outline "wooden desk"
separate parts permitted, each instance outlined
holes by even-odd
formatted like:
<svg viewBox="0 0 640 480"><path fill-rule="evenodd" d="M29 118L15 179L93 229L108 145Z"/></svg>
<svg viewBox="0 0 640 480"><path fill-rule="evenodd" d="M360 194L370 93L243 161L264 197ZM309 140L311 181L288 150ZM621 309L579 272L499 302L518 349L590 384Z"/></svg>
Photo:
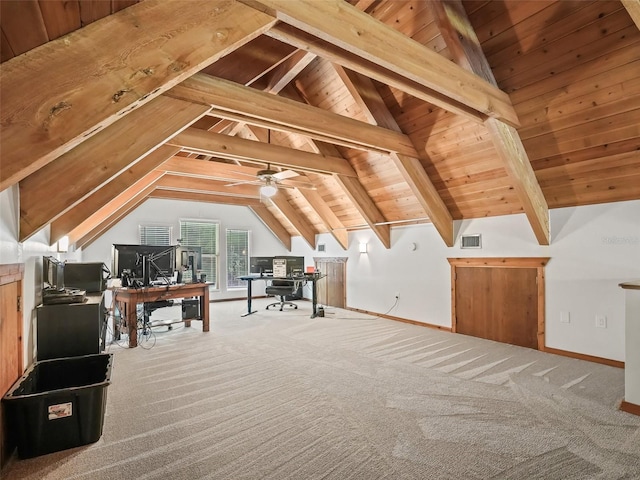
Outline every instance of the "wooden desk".
<svg viewBox="0 0 640 480"><path fill-rule="evenodd" d="M209 332L209 289L210 283L193 283L164 286L153 286L136 289L134 288L121 288L113 290L114 301L124 320L128 331L129 339L129 348L137 347L137 330L138 326L137 315L137 304L141 303L180 298L196 297L200 297L200 319L202 323L203 332ZM185 319L185 326L190 326L190 321Z"/></svg>

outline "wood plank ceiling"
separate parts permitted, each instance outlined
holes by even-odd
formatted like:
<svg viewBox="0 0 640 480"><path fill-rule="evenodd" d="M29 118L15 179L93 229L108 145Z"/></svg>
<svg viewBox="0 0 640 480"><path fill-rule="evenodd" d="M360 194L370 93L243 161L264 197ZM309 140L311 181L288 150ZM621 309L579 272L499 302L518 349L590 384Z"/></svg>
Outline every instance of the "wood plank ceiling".
<svg viewBox="0 0 640 480"><path fill-rule="evenodd" d="M524 213L537 243L550 243L549 208L640 199L640 1L591 1L325 0L113 1L1 0L0 5L1 48L0 89L0 191L19 183L21 242L49 224L52 244L67 234L76 247L85 247L149 197L245 205L256 213L288 249L297 234L314 248L316 233L330 232L346 250L348 231L369 226L387 249L391 247L390 231L393 225L432 222L447 246L455 244L453 220ZM262 198L255 175L269 165L288 174L273 198Z"/></svg>

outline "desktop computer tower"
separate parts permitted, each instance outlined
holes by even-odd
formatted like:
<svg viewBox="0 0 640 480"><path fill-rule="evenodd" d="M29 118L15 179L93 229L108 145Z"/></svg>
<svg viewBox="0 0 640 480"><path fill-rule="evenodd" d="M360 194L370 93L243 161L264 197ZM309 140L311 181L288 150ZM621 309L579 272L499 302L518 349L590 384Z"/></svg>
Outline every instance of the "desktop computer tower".
<svg viewBox="0 0 640 480"><path fill-rule="evenodd" d="M196 319L200 317L200 302L198 298L194 299L182 299L182 320L191 319Z"/></svg>

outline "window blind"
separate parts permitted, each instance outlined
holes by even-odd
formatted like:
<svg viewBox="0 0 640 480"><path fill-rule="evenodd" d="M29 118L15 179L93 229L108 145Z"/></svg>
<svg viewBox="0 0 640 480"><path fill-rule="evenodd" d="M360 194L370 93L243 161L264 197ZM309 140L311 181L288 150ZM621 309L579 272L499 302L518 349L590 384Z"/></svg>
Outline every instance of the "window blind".
<svg viewBox="0 0 640 480"><path fill-rule="evenodd" d="M218 232L219 226L217 222L195 221L186 221L182 220L180 223L180 232L181 244L187 246L198 246L202 247L202 269L201 273L205 273L208 281L212 282L214 287L218 288Z"/></svg>
<svg viewBox="0 0 640 480"><path fill-rule="evenodd" d="M139 225L139 239L141 245L150 245L167 246L171 245L171 235L172 227L164 225Z"/></svg>
<svg viewBox="0 0 640 480"><path fill-rule="evenodd" d="M245 282L239 279L240 276L247 275L249 270L249 231L240 229L227 229L226 234L227 275L227 288L242 287L246 286Z"/></svg>

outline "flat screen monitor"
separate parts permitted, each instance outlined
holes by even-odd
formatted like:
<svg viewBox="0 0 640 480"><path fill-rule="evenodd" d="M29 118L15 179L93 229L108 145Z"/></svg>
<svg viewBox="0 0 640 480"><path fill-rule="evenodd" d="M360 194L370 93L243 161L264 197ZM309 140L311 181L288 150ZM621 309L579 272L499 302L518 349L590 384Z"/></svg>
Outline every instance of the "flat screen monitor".
<svg viewBox="0 0 640 480"><path fill-rule="evenodd" d="M62 290L65 288L64 279L64 263L51 256L43 256L43 290Z"/></svg>
<svg viewBox="0 0 640 480"><path fill-rule="evenodd" d="M286 260L286 276L293 276L302 275L304 272L304 256L276 256L275 259L282 259Z"/></svg>
<svg viewBox="0 0 640 480"><path fill-rule="evenodd" d="M149 281L172 277L175 267L176 260L175 258L176 246L132 245L118 244L114 244L112 254L112 274L118 278L122 278L124 274L131 278L147 280L147 273ZM145 271L145 265L144 258L148 258L148 272Z"/></svg>
<svg viewBox="0 0 640 480"><path fill-rule="evenodd" d="M196 270L202 270L202 247L198 246L187 246L181 245L176 248L176 269L181 270L186 270L191 268L191 262L192 262Z"/></svg>
<svg viewBox="0 0 640 480"><path fill-rule="evenodd" d="M252 274L269 275L273 274L273 257L256 256L254 257L250 257L250 273Z"/></svg>

